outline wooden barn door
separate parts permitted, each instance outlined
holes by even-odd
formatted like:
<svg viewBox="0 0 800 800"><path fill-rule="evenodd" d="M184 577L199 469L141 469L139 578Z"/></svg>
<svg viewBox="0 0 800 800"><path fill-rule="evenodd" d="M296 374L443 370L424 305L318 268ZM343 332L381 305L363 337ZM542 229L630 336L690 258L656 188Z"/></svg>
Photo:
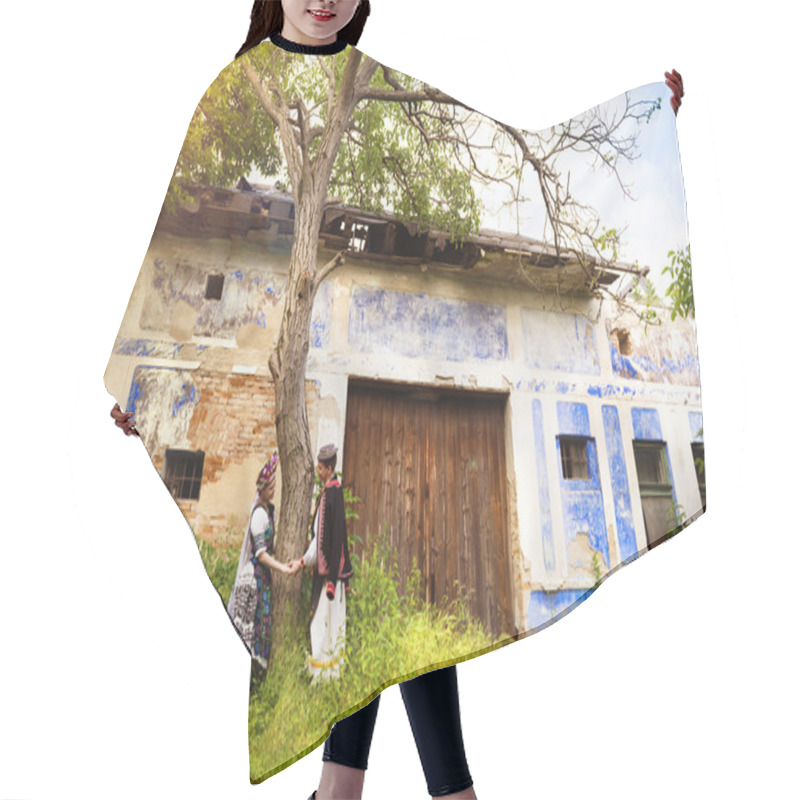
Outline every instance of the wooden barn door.
<svg viewBox="0 0 800 800"><path fill-rule="evenodd" d="M507 522L507 499L504 437L506 396L351 382L348 398L343 471L344 482L362 501L358 507L359 519L349 523L349 530L367 543L382 530L398 554L401 579L407 575L415 560L421 572L426 600L439 604L458 596L460 586L469 592L468 609L495 634L514 632Z"/></svg>

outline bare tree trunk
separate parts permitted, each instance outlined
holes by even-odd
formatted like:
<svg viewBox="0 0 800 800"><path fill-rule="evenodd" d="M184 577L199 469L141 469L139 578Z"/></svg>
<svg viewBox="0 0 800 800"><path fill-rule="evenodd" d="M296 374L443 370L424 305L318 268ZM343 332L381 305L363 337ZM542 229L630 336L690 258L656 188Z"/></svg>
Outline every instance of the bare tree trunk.
<svg viewBox="0 0 800 800"><path fill-rule="evenodd" d="M270 359L270 369L273 377L275 393L276 430L281 462L281 502L277 540L276 557L283 562L301 557L305 550L314 481L314 455L311 449L307 414L305 384L310 324L316 285L312 277L316 268L319 229L321 220L321 203L305 185L296 195L294 243L291 257L284 309L277 346ZM278 574L273 576L275 591L273 606L274 619L280 622L272 630L273 654L281 647L285 633L303 611L300 607L301 577Z"/></svg>
<svg viewBox="0 0 800 800"><path fill-rule="evenodd" d="M264 88L249 62L243 58L243 68L262 105L278 127L286 156L295 202L294 239L278 343L269 360L275 391L276 430L281 463L281 503L276 551L276 557L281 561L300 558L305 549L314 483L314 455L311 449L306 404L305 381L313 301L320 281L342 261L340 254L317 273L318 242L324 201L333 165L347 122L357 101L355 93L361 54L354 50L350 54L343 78L322 134L317 157L312 160L309 155L311 136L302 102L297 105L297 132L290 125L289 109L279 91L277 105ZM287 631L308 611L300 608L302 580L276 573L274 580L272 659L282 649ZM369 71L362 76L362 82L367 82L377 66L373 61Z"/></svg>

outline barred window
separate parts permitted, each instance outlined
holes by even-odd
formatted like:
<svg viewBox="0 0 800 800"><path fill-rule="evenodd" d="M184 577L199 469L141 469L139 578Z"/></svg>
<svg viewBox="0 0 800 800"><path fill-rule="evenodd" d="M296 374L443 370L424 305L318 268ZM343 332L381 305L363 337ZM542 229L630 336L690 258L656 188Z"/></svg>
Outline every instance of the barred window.
<svg viewBox="0 0 800 800"><path fill-rule="evenodd" d="M168 449L165 456L163 480L172 495L175 499L198 500L204 463L204 452L200 451L172 450Z"/></svg>
<svg viewBox="0 0 800 800"><path fill-rule="evenodd" d="M559 441L563 479L568 480L585 480L589 478L587 454L587 444L588 440L586 437L560 436Z"/></svg>

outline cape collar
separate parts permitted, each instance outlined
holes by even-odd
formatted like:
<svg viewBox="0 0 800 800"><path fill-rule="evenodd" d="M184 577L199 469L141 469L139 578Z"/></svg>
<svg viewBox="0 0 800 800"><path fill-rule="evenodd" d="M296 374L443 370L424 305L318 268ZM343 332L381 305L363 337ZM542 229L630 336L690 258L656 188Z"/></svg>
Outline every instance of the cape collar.
<svg viewBox="0 0 800 800"><path fill-rule="evenodd" d="M287 51L294 53L314 55L330 55L338 53L345 49L349 45L346 41L341 39L329 44L321 45L305 45L294 42L287 39L277 32L270 37L271 42L278 47Z"/></svg>

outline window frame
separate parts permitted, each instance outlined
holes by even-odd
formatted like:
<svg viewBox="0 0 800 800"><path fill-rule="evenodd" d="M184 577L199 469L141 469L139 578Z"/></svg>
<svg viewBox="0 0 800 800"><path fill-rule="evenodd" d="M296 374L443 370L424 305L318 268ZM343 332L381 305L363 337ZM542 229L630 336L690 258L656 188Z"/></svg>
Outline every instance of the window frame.
<svg viewBox="0 0 800 800"><path fill-rule="evenodd" d="M222 295L224 291L225 279L225 273L209 273L206 277L206 283L204 295L204 299L218 301L222 299ZM219 282L218 287L218 296L215 294L210 294L210 289L212 286L212 281L215 291L217 288L217 282Z"/></svg>
<svg viewBox="0 0 800 800"><path fill-rule="evenodd" d="M667 458L667 451L666 442L649 440L633 440L634 458L637 474L637 480L641 496L646 497L673 497L673 490ZM659 470L662 480L657 482L651 481L642 481L639 453L658 451L659 461Z"/></svg>
<svg viewBox="0 0 800 800"><path fill-rule="evenodd" d="M562 481L586 481L591 480L589 466L589 442L591 437L567 434L557 436L558 439ZM581 459L577 460L574 457L574 447L582 445ZM575 474L575 468L576 464L582 467L583 474ZM571 474L567 475L568 467Z"/></svg>
<svg viewBox="0 0 800 800"><path fill-rule="evenodd" d="M162 479L171 495L175 500L188 501L197 501L199 497L204 467L205 451L196 451L174 448L167 448L165 452ZM186 466L192 467L190 476ZM183 469L177 474L179 467ZM189 489L185 491L188 483Z"/></svg>

